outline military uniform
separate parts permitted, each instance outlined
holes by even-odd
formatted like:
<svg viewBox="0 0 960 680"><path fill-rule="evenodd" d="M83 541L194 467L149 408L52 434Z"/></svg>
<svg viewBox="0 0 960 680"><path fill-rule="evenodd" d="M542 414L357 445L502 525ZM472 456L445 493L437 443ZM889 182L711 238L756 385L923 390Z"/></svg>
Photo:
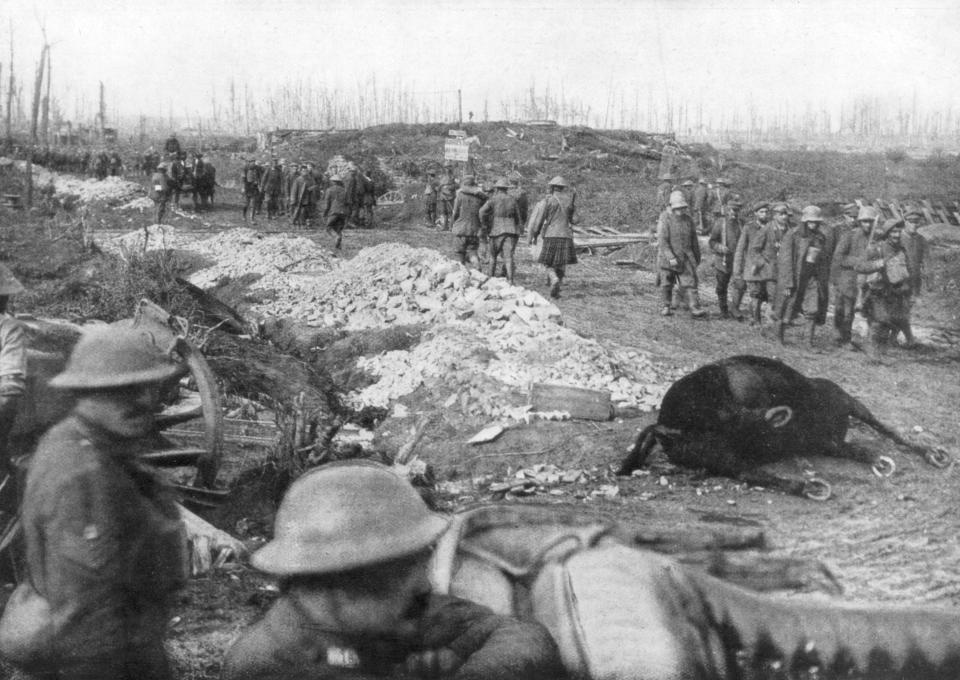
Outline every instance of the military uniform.
<svg viewBox="0 0 960 680"><path fill-rule="evenodd" d="M431 174L426 181L423 195L423 199L426 215L427 225L432 228L436 227L438 196L439 187L435 179Z"/></svg>
<svg viewBox="0 0 960 680"><path fill-rule="evenodd" d="M452 218L454 205L457 193L457 185L455 180L451 173L447 171L441 179L439 183L438 204L439 211L444 220L443 231L450 230L450 221Z"/></svg>
<svg viewBox="0 0 960 680"><path fill-rule="evenodd" d="M504 192L497 192L480 209L479 214L481 222L485 224L489 221L490 255L491 259L489 272L489 276L494 276L497 258L502 255L507 266L508 279L513 282L515 274L513 256L519 236L520 215L516 198Z"/></svg>
<svg viewBox="0 0 960 680"><path fill-rule="evenodd" d="M49 668L60 678L160 680L172 677L162 646L173 592L183 585L187 576L186 535L176 507L156 474L136 462L133 455L137 440L121 439L74 415L53 427L41 441L29 467L22 511L29 583L47 600L57 629L48 653Z"/></svg>
<svg viewBox="0 0 960 680"><path fill-rule="evenodd" d="M280 202L283 186L283 173L282 169L279 165L275 164L269 167L264 173L260 185L260 192L266 197L267 219L274 219L279 213Z"/></svg>
<svg viewBox="0 0 960 680"><path fill-rule="evenodd" d="M708 244L714 254L713 265L716 277L716 293L721 314L726 317L729 313L728 298L729 283L733 277L735 252L739 241L742 229L742 223L739 217L729 215L714 222L710 232ZM745 289L745 285L742 280L736 280L734 284L733 302L732 307L735 315L739 315L739 308Z"/></svg>
<svg viewBox="0 0 960 680"><path fill-rule="evenodd" d="M864 297L863 313L868 322L869 333L868 337L870 355L877 360L891 342L898 331L909 327L910 292L909 273L906 253L902 246L886 242L869 245L855 270L863 274L874 275L867 278L867 291ZM893 271L899 272L895 277L891 275Z"/></svg>
<svg viewBox="0 0 960 680"><path fill-rule="evenodd" d="M832 258L831 279L834 290L834 324L838 334L838 339L841 344L849 344L852 338L852 327L859 290L858 273L856 269L864 255L870 240L869 234L864 232L858 225L844 232L839 238Z"/></svg>
<svg viewBox="0 0 960 680"><path fill-rule="evenodd" d="M335 249L340 249L342 240L342 233L344 228L350 211L347 201L345 188L339 182L334 182L327 191L325 197L325 204L323 216L326 221L327 230L331 230L336 233Z"/></svg>
<svg viewBox="0 0 960 680"><path fill-rule="evenodd" d="M734 278L744 280L751 296L758 304L763 301L773 302L776 295L776 264L779 245L775 226L769 222L765 224L753 221L745 225L738 243L734 261Z"/></svg>
<svg viewBox="0 0 960 680"><path fill-rule="evenodd" d="M834 244L830 234L808 229L803 225L789 229L781 242L778 259L778 288L781 292L779 319L783 325L802 313L816 325L825 324L829 295L830 262ZM812 311L809 305L804 310L805 302L813 302Z"/></svg>
<svg viewBox="0 0 960 680"><path fill-rule="evenodd" d="M660 270L660 283L664 305L669 307L674 286L678 285L681 289L697 289L698 283L697 268L702 260L698 240L691 217L685 214L676 214L667 209L661 216L661 226L658 230L658 259Z"/></svg>
<svg viewBox="0 0 960 680"><path fill-rule="evenodd" d="M460 262L465 263L469 261L478 260L479 238L482 226L479 214L480 209L486 200L486 196L478 186L464 184L456 194L452 214L453 223L451 230L455 238L455 252Z"/></svg>
<svg viewBox="0 0 960 680"><path fill-rule="evenodd" d="M282 596L260 621L249 628L229 650L223 663L222 680L280 680L351 679L409 677L400 670L409 656L428 650L438 651L442 660L436 677L460 680L550 680L566 677L555 644L549 634L539 624L522 622L494 614L485 607L449 596L433 595L420 627L419 636L410 640L365 638L327 630L315 630L295 601Z"/></svg>
<svg viewBox="0 0 960 680"><path fill-rule="evenodd" d="M166 214L169 201L173 191L173 181L166 172L158 171L154 172L150 180L151 190L150 194L156 205L156 224L162 224Z"/></svg>

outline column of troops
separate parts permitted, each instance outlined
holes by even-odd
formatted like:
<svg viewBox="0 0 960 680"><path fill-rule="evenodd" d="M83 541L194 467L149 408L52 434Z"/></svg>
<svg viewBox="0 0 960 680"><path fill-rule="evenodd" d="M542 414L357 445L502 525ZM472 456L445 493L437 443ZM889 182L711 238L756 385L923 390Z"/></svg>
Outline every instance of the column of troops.
<svg viewBox="0 0 960 680"><path fill-rule="evenodd" d="M832 288L837 345L854 350L852 326L856 312L862 313L868 324L866 348L869 358L877 361L902 332L906 348L916 345L909 320L913 299L921 293L926 242L917 229L923 218L920 210L906 209L902 218L884 219L873 206L844 205L840 221L828 225L819 206L807 205L794 223L792 209L787 203L760 201L751 206L751 217L743 216L743 199L731 190L729 180L720 177L711 189L702 178L697 186L690 178L675 188L672 177L666 174L656 196L662 207L657 229L658 254L657 263L662 315L670 316L678 305L674 295L678 289L686 299L693 317L706 316L699 303L697 266L702 262L698 234L707 235L721 319L745 320L741 308L745 296L751 325L761 325L765 303L767 319L775 325L782 344L787 330L803 318L808 341L812 344L816 328L825 324Z"/></svg>

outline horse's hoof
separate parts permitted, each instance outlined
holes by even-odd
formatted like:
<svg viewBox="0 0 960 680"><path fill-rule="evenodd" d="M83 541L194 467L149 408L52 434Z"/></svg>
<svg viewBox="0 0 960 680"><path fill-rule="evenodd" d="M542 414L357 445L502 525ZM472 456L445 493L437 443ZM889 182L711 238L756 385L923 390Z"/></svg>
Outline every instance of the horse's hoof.
<svg viewBox="0 0 960 680"><path fill-rule="evenodd" d="M893 460L886 456L879 456L870 468L876 476L882 478L891 476L896 471L896 466Z"/></svg>
<svg viewBox="0 0 960 680"><path fill-rule="evenodd" d="M822 502L828 500L832 495L832 488L830 484L824 480L816 477L813 477L805 481L802 493L803 496L808 499Z"/></svg>
<svg viewBox="0 0 960 680"><path fill-rule="evenodd" d="M942 469L948 468L953 462L953 458L947 451L940 447L936 447L927 451L924 456L924 457L927 462L935 467Z"/></svg>

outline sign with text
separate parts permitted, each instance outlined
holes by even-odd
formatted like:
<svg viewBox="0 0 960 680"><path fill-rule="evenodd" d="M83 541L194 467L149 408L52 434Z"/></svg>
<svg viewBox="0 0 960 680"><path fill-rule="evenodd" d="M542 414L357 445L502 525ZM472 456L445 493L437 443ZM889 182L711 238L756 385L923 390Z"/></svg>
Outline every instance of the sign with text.
<svg viewBox="0 0 960 680"><path fill-rule="evenodd" d="M465 144L458 140L448 140L445 142L444 155L444 159L447 160L461 162L468 162L470 145Z"/></svg>

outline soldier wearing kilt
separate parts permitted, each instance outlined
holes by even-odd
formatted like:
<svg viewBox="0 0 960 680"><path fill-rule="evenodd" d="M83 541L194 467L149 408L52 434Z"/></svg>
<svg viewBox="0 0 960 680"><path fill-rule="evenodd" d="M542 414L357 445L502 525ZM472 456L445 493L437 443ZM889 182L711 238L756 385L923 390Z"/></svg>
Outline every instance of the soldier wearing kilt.
<svg viewBox="0 0 960 680"><path fill-rule="evenodd" d="M568 185L562 177L558 176L549 181L549 195L538 203L530 219L530 228L529 243L533 246L542 232L543 242L538 262L548 268L548 280L551 285L550 296L559 299L561 283L564 277L566 266L577 262L574 246L572 225L575 219L575 193L565 191Z"/></svg>

